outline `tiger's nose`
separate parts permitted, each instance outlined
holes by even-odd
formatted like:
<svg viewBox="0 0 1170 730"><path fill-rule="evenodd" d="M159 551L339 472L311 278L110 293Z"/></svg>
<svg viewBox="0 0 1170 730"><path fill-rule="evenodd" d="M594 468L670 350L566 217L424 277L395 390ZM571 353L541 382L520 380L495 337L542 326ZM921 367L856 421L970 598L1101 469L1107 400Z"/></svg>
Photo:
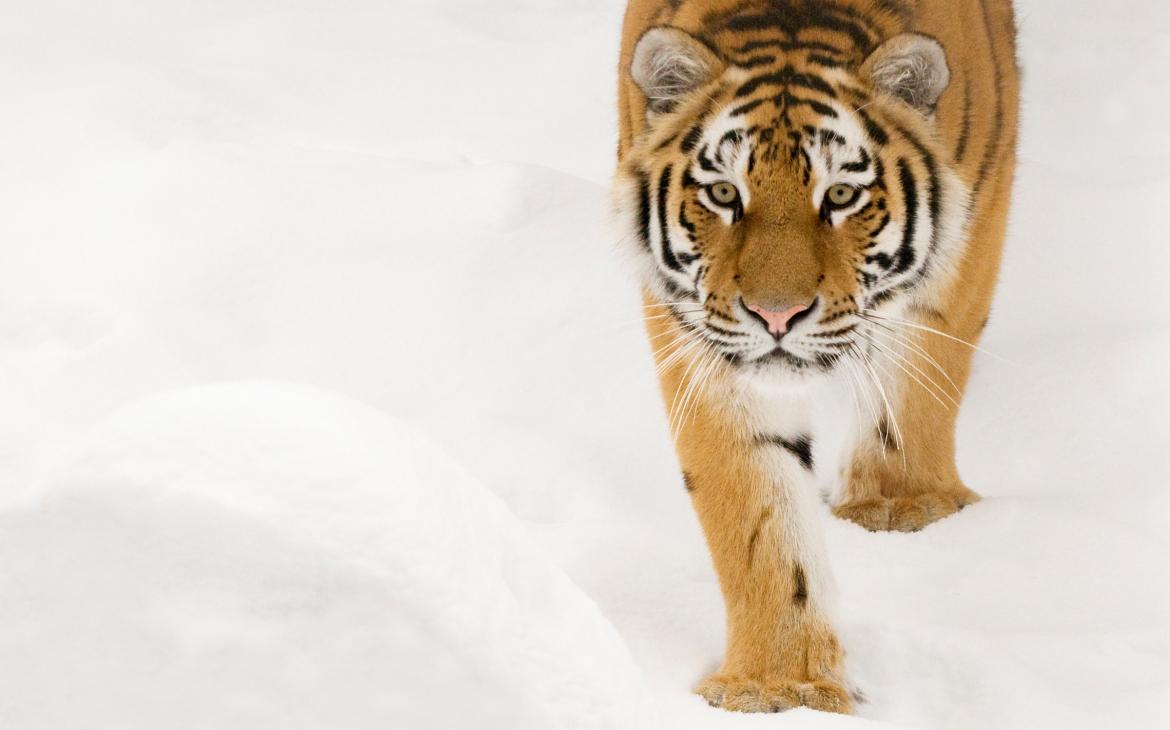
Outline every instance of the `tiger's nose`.
<svg viewBox="0 0 1170 730"><path fill-rule="evenodd" d="M783 310L773 310L744 301L744 305L751 312L759 317L765 324L770 334L777 339L787 332L793 318L809 309L809 305L801 305L793 306Z"/></svg>

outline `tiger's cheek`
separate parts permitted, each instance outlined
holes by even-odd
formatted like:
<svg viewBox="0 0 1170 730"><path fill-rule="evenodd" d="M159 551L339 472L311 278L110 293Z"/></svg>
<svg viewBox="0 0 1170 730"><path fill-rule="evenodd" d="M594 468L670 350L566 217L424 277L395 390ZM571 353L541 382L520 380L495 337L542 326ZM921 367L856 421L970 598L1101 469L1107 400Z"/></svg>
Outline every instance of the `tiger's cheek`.
<svg viewBox="0 0 1170 730"><path fill-rule="evenodd" d="M684 211L693 227L693 242L700 256L698 282L700 291L706 304L726 313L733 304L736 290L735 277L735 230L695 199L685 204Z"/></svg>
<svg viewBox="0 0 1170 730"><path fill-rule="evenodd" d="M828 309L829 315L837 310L852 311L864 296L866 285L864 269L869 245L867 233L874 224L867 212L845 221L824 240L824 269L818 290Z"/></svg>

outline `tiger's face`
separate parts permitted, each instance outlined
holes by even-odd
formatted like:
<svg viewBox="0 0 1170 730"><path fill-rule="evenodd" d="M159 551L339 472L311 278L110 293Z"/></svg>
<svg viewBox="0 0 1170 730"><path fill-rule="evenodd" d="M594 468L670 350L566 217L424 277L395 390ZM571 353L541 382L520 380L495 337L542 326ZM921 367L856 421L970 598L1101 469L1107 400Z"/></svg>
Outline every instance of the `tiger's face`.
<svg viewBox="0 0 1170 730"><path fill-rule="evenodd" d="M677 29L653 29L640 41L631 72L648 97L648 130L625 155L615 185L618 207L643 264L646 287L652 298L687 330L744 369L822 372L866 344L859 332L880 313L928 301L934 288L944 283L965 218L966 194L935 145L930 110L946 83L945 62L936 43L917 35L909 41L916 60L942 61L942 77L904 88L898 94L882 87L882 57L855 70L806 48L785 53L768 50L770 62L753 64L750 58L723 59ZM894 72L905 71L906 42L896 36L893 51Z"/></svg>

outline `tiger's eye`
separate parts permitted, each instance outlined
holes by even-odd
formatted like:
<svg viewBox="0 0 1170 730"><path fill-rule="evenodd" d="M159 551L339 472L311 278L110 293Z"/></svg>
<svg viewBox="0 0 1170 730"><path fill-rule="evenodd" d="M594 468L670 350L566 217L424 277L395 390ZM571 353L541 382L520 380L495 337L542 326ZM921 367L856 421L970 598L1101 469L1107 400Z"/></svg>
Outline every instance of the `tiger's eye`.
<svg viewBox="0 0 1170 730"><path fill-rule="evenodd" d="M828 203L833 207L839 208L847 206L854 202L859 194L859 190L851 185L845 184L835 184L828 189L825 196Z"/></svg>
<svg viewBox="0 0 1170 730"><path fill-rule="evenodd" d="M711 197L717 204L729 206L735 203L739 197L738 189L733 184L725 182L722 182L711 185L708 191Z"/></svg>

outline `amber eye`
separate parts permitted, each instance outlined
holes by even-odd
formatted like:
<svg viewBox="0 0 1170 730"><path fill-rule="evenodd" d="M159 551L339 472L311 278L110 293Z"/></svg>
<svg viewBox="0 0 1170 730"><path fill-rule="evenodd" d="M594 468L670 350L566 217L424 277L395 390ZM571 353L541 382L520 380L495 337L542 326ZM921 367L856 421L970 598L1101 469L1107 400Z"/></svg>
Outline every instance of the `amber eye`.
<svg viewBox="0 0 1170 730"><path fill-rule="evenodd" d="M710 197L716 204L727 207L731 207L737 204L739 200L739 192L735 185L727 182L719 182L708 186L707 190Z"/></svg>
<svg viewBox="0 0 1170 730"><path fill-rule="evenodd" d="M855 202L860 194L859 188L846 184L836 184L829 187L824 196L824 203L827 207L837 209L843 208L848 206Z"/></svg>

